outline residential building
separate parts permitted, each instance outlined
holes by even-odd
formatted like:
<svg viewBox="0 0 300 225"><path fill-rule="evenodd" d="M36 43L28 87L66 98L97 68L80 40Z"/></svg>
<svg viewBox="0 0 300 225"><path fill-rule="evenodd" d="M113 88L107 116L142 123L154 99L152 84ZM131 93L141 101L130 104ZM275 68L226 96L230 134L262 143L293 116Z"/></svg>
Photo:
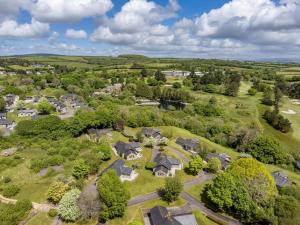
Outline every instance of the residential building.
<svg viewBox="0 0 300 225"><path fill-rule="evenodd" d="M37 114L36 110L32 109L21 109L23 110L19 110L17 116L20 117L32 117L36 115Z"/></svg>
<svg viewBox="0 0 300 225"><path fill-rule="evenodd" d="M102 174L106 172L111 169L116 171L117 176L119 176L119 177L122 182L125 181L133 181L138 175L133 169L125 166L125 164L124 160L119 159L112 163L109 167L104 170Z"/></svg>
<svg viewBox="0 0 300 225"><path fill-rule="evenodd" d="M7 112L13 112L16 107L17 103L19 99L19 96L12 94L7 94L4 98L6 104L5 108Z"/></svg>
<svg viewBox="0 0 300 225"><path fill-rule="evenodd" d="M141 149L142 150L139 143L135 142L127 143L120 141L116 143L114 147L118 155L123 158L127 160L133 160L141 157L140 151L141 153Z"/></svg>
<svg viewBox="0 0 300 225"><path fill-rule="evenodd" d="M160 129L156 128L143 128L142 131L142 133L145 137L150 138L157 138L157 139L161 137L161 133Z"/></svg>
<svg viewBox="0 0 300 225"><path fill-rule="evenodd" d="M218 158L220 160L222 169L224 170L227 169L230 164L231 160L230 156L226 155L228 154L223 153L217 154L219 153L209 153L205 159L206 163L207 161L208 163L209 159L214 158Z"/></svg>
<svg viewBox="0 0 300 225"><path fill-rule="evenodd" d="M163 71L161 72L167 76L182 77L186 77L190 75L192 73L189 71L181 71L174 70L170 71ZM205 75L201 72L195 72L193 73L197 76L202 76Z"/></svg>
<svg viewBox="0 0 300 225"><path fill-rule="evenodd" d="M0 111L0 119L7 119L7 114L5 113L1 113Z"/></svg>
<svg viewBox="0 0 300 225"><path fill-rule="evenodd" d="M0 119L0 128L9 129L13 129L14 125L14 123L13 122L6 119Z"/></svg>
<svg viewBox="0 0 300 225"><path fill-rule="evenodd" d="M186 139L179 137L178 139L177 137L176 143L181 146L184 150L189 151L190 151L194 152L199 143L199 140L197 139Z"/></svg>
<svg viewBox="0 0 300 225"><path fill-rule="evenodd" d="M276 171L272 173L272 175L275 181L277 187L281 188L287 186L287 185L291 185L293 183L292 181L288 179L288 175L281 171Z"/></svg>
<svg viewBox="0 0 300 225"><path fill-rule="evenodd" d="M56 111L61 113L64 114L68 112L68 110L65 104L52 97L45 97L48 99L49 103L53 105L56 109Z"/></svg>
<svg viewBox="0 0 300 225"><path fill-rule="evenodd" d="M158 177L166 177L171 176L171 177L175 176L176 169L177 170L182 170L183 166L181 162L177 159L166 155L162 153L159 153L154 159L155 166L153 169L153 173Z"/></svg>
<svg viewBox="0 0 300 225"><path fill-rule="evenodd" d="M155 206L154 208L150 209L148 216L150 224L151 225L198 225L194 215L191 213L187 213L181 214L180 212L174 213L169 212L169 211L166 207L160 206Z"/></svg>

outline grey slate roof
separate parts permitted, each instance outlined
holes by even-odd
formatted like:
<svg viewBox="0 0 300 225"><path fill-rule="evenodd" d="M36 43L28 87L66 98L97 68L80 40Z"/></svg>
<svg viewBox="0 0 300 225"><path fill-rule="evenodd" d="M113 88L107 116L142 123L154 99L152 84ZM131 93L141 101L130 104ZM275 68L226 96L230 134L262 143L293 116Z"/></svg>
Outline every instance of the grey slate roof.
<svg viewBox="0 0 300 225"><path fill-rule="evenodd" d="M198 145L199 141L200 140L194 139L186 139L179 137L178 139L177 137L176 143L180 145L185 149L193 149Z"/></svg>
<svg viewBox="0 0 300 225"><path fill-rule="evenodd" d="M0 125L12 125L12 122L6 119L0 119Z"/></svg>
<svg viewBox="0 0 300 225"><path fill-rule="evenodd" d="M125 162L123 160L119 159L120 160L117 160L110 165L104 172L104 173L111 169L115 170L118 176L124 175L129 176L130 176L133 171L133 169L124 166Z"/></svg>
<svg viewBox="0 0 300 225"><path fill-rule="evenodd" d="M6 118L7 114L5 113L0 112L0 118Z"/></svg>
<svg viewBox="0 0 300 225"><path fill-rule="evenodd" d="M292 184L292 181L288 179L288 176L284 173L280 171L276 171L272 173L272 175L276 183L276 186L280 187L284 187L284 186Z"/></svg>
<svg viewBox="0 0 300 225"><path fill-rule="evenodd" d="M296 162L296 166L300 171L300 160L299 160L297 161Z"/></svg>
<svg viewBox="0 0 300 225"><path fill-rule="evenodd" d="M154 163L155 161L156 165L154 168L154 172L161 170L162 171L166 173L171 169L173 165L179 165L181 164L179 160L175 159L176 158L169 157L166 155L162 153L160 153L154 158Z"/></svg>
<svg viewBox="0 0 300 225"><path fill-rule="evenodd" d="M171 216L166 208L161 206L157 206L151 209L150 210L150 221L152 225L183 225L175 219L173 218L175 217Z"/></svg>
<svg viewBox="0 0 300 225"><path fill-rule="evenodd" d="M132 147L132 143L128 143L130 144L120 141L119 141L115 144L115 148L117 152L120 156L124 156L123 155L126 157L130 155L131 154L137 154L137 152L134 146L136 146L136 143L135 145L134 143Z"/></svg>
<svg viewBox="0 0 300 225"><path fill-rule="evenodd" d="M143 127L142 132L146 137L155 137L153 138L159 137L161 133L160 129L156 128L144 128Z"/></svg>
<svg viewBox="0 0 300 225"><path fill-rule="evenodd" d="M222 169L226 169L229 166L230 162L230 156L226 155L228 154L223 153L219 154L215 153L209 153L206 158L206 162L207 161L212 158L217 158L221 161Z"/></svg>

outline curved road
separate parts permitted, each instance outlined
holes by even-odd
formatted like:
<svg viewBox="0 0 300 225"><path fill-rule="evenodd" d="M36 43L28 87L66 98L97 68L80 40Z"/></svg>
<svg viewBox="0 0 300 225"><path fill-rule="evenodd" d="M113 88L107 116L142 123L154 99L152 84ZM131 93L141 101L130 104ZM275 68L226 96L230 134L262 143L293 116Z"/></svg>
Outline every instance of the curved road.
<svg viewBox="0 0 300 225"><path fill-rule="evenodd" d="M227 224L232 225L239 225L243 224L234 219L224 216L213 211L205 206L205 204L199 201L192 196L186 192L182 192L181 197L184 199L191 205L193 209L197 209L201 211L205 214L208 215L218 221L221 221ZM153 192L151 193L135 197L129 200L128 205L128 206L132 206L146 202L160 197L158 193L157 192ZM205 182L209 180L213 179L214 175L206 173L203 173L203 174L192 180L188 181L184 183L184 187L185 189Z"/></svg>

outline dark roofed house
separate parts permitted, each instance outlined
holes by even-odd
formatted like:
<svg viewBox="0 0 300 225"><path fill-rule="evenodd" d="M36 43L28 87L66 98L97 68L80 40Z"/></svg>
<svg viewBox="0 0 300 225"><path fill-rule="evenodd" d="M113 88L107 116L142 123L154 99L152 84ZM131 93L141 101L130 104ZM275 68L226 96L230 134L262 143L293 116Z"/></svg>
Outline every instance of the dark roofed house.
<svg viewBox="0 0 300 225"><path fill-rule="evenodd" d="M161 177L174 176L176 170L181 170L182 168L182 164L179 160L168 156L162 153L160 153L154 158L154 162L156 165L153 169L155 176Z"/></svg>
<svg viewBox="0 0 300 225"><path fill-rule="evenodd" d="M300 169L300 160L297 160L296 163L296 167L299 171Z"/></svg>
<svg viewBox="0 0 300 225"><path fill-rule="evenodd" d="M160 138L161 134L161 133L160 129L156 128L143 128L142 130L142 134L146 137L149 138L153 137L151 138Z"/></svg>
<svg viewBox="0 0 300 225"><path fill-rule="evenodd" d="M104 170L102 174L106 172L111 169L116 171L117 176L119 176L119 177L122 182L126 180L129 181L130 181L134 180L137 176L138 174L131 168L124 166L125 164L124 160L119 159L112 163L109 167Z"/></svg>
<svg viewBox="0 0 300 225"><path fill-rule="evenodd" d="M22 109L24 110L19 110L17 116L20 117L31 117L36 115L36 113L37 115L36 110L32 109Z"/></svg>
<svg viewBox="0 0 300 225"><path fill-rule="evenodd" d="M151 209L150 210L150 221L151 225L183 225L171 216L166 208L162 206L157 206Z"/></svg>
<svg viewBox="0 0 300 225"><path fill-rule="evenodd" d="M272 173L272 175L275 181L277 187L284 187L288 185L291 185L292 183L292 181L288 179L288 177L284 172L278 171L276 171Z"/></svg>
<svg viewBox="0 0 300 225"><path fill-rule="evenodd" d="M14 123L6 119L0 119L0 128L12 129L13 127Z"/></svg>
<svg viewBox="0 0 300 225"><path fill-rule="evenodd" d="M209 159L213 158L217 158L221 161L221 165L223 170L228 168L228 167L230 164L231 160L230 156L226 155L228 154L222 153L219 154L215 153L209 153L206 158L205 161L208 162L209 160Z"/></svg>
<svg viewBox="0 0 300 225"><path fill-rule="evenodd" d="M197 139L188 139L180 138L181 137L177 138L176 143L181 146L182 146L183 149L187 151L194 151L198 145L199 144L199 140Z"/></svg>
<svg viewBox="0 0 300 225"><path fill-rule="evenodd" d="M5 113L1 113L0 111L0 119L7 119L7 114Z"/></svg>
<svg viewBox="0 0 300 225"><path fill-rule="evenodd" d="M116 151L119 156L124 158L125 159L129 160L133 160L138 158L141 157L141 154L139 153L141 150L139 143L134 142L130 143L126 143L121 141L118 141L114 146Z"/></svg>

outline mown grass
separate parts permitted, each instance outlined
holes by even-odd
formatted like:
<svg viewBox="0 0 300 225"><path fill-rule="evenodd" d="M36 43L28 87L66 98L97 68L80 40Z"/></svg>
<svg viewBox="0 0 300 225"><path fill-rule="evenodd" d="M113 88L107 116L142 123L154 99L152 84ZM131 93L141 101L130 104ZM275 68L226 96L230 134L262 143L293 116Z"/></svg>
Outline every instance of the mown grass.
<svg viewBox="0 0 300 225"><path fill-rule="evenodd" d="M30 219L26 224L27 225L51 225L54 219L54 218L48 216L47 213L43 212L41 212L39 213Z"/></svg>

